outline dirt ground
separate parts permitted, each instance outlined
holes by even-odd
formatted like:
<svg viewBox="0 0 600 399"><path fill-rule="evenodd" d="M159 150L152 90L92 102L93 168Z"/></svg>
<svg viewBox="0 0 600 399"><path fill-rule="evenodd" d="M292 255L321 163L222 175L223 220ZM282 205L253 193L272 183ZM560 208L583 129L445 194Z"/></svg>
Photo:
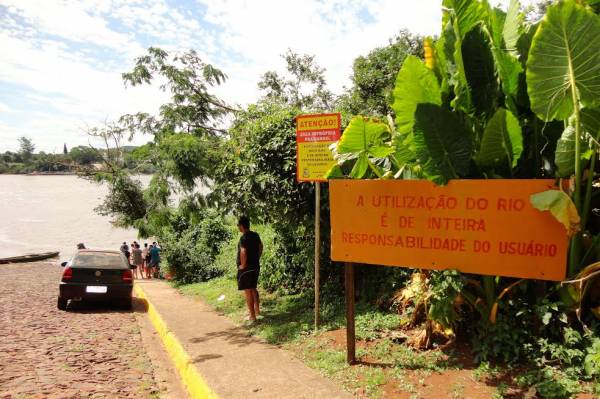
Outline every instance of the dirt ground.
<svg viewBox="0 0 600 399"><path fill-rule="evenodd" d="M25 264L0 265L0 353L0 398L163 398L176 398L185 397L174 371L145 315L145 304L135 298L133 311L120 310L109 304L75 304L69 312L57 311L56 304L58 283L62 269L56 262L38 262Z"/></svg>
<svg viewBox="0 0 600 399"><path fill-rule="evenodd" d="M517 386L512 379L518 374L519 370L496 376L485 375L477 376L475 364L468 348L460 346L453 348L454 352L451 356L460 366L425 373L408 369L404 370L402 378L394 377L390 371L391 365L380 362L376 359L369 357L357 358L357 364L382 369L386 372L386 381L382 387L382 397L388 399L487 399L494 398L527 399L539 399L534 390ZM332 348L346 350L346 329L339 329L325 333L323 338ZM376 346L377 341L363 341L357 340L357 349ZM594 399L593 394L581 393L574 398L579 399ZM354 395L361 398L370 396L364 392L360 390ZM501 384L506 387L503 395L499 395L498 388Z"/></svg>

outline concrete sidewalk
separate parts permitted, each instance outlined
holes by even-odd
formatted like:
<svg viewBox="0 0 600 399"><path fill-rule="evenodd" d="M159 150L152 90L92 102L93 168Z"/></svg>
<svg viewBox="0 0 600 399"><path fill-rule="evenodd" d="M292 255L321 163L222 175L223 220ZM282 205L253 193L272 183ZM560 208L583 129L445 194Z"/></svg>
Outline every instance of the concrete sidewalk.
<svg viewBox="0 0 600 399"><path fill-rule="evenodd" d="M235 326L228 318L219 315L198 299L184 296L164 282L155 280L137 280L136 283L163 319L167 327L179 341L209 388L221 398L351 398L352 396L296 359L288 352L263 342L257 338L248 336L248 332L243 328Z"/></svg>

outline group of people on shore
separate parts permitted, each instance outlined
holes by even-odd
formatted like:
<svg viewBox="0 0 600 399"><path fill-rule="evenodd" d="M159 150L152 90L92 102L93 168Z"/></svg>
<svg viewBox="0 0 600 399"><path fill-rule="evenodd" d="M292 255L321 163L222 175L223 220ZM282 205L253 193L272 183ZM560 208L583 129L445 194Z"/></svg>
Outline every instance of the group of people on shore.
<svg viewBox="0 0 600 399"><path fill-rule="evenodd" d="M153 242L149 247L148 243L144 243L143 249L137 241L134 241L129 245L124 241L119 250L126 256L130 264L134 266L133 273L135 279L147 279L156 278L159 276L160 264L160 255L161 249L157 242Z"/></svg>

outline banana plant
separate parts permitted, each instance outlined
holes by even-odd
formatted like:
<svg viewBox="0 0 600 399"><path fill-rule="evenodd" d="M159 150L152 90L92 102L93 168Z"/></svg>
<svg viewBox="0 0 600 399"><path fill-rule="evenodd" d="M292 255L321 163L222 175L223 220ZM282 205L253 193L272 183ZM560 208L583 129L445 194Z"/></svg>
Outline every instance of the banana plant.
<svg viewBox="0 0 600 399"><path fill-rule="evenodd" d="M391 140L379 142L377 154L370 151L368 138L378 125L371 121L363 122L365 118L353 120L341 139L332 149L339 164L329 172L328 177L370 178L426 178L440 185L457 178L514 177L524 150L523 126L527 123L519 119L520 106L519 93L525 92L522 59L529 47L520 44L524 20L516 0L511 1L507 12L491 8L488 3L474 0L444 0L442 35L435 44L426 38L425 49L425 62L414 56L407 57L398 73L391 106L395 114L394 123L388 123ZM473 293L474 302L483 297L489 305L481 316L488 320L493 307L504 297L506 286L499 278L482 277L481 293ZM383 151L381 147L390 147Z"/></svg>
<svg viewBox="0 0 600 399"><path fill-rule="evenodd" d="M561 175L566 176L572 173L574 177L573 199L576 209L582 217L582 226L586 225L590 207L593 173L596 155L597 141L593 144L591 152L585 151L588 149L583 114L595 115L595 108L600 105L600 42L595 38L600 37L600 17L588 8L573 0L567 0L550 6L533 39L527 63L527 80L528 92L532 110L544 121L564 121L566 127L557 147L556 160ZM581 234L575 234L571 241L569 260L569 275L574 275L580 269L581 253ZM591 158L590 173L586 187L583 186L582 170Z"/></svg>
<svg viewBox="0 0 600 399"><path fill-rule="evenodd" d="M344 136L333 148L339 163L330 173L330 177L375 178L425 178L442 185L454 178L531 178L543 176L574 177L572 200L569 189L553 192L561 198L542 197L534 199L539 209L548 210L559 217L573 236L570 252L569 275L573 275L583 267L580 226L584 230L591 213L594 169L600 141L600 41L600 17L583 1L567 0L551 5L542 21L532 25L526 23L517 0L511 0L507 12L490 6L487 1L469 0L443 0L442 34L435 43L425 42L425 62L416 57L408 57L398 73L391 106L395 114L388 124L389 129L377 153L369 152L368 142L350 147L344 144ZM486 320L494 321L500 301L514 286L513 281L485 275L477 289L466 289ZM366 128L360 134L354 129L346 130L345 134L368 137ZM588 169L586 181L583 170Z"/></svg>
<svg viewBox="0 0 600 399"><path fill-rule="evenodd" d="M390 127L379 119L357 116L352 119L344 131L341 138L332 149L335 158L342 166L346 161L355 160L354 164L349 174L350 178L360 179L368 175L368 172L377 177L382 178L386 172L389 172L392 166L387 158L394 152L390 143L391 139L391 134ZM339 165L335 165L327 174L327 178L333 178L344 175Z"/></svg>

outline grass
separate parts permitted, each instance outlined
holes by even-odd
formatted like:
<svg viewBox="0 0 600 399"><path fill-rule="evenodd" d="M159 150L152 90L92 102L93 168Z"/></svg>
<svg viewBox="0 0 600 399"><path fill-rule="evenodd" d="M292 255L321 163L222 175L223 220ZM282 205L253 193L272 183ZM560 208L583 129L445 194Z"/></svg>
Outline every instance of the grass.
<svg viewBox="0 0 600 399"><path fill-rule="evenodd" d="M404 345L395 344L387 335L391 331L398 328L401 322L400 317L396 314L380 311L370 304L361 302L356 304L356 330L357 340L362 343L357 348L357 357L370 360L381 365L377 367L367 364L361 364L351 367L347 365L345 348L333 346L328 331L345 327L345 313L342 299L329 301L322 310L322 323L319 331L314 331L313 297L307 294L283 295L261 292L261 312L264 318L258 323L248 328L251 333L262 338L267 342L292 351L310 367L316 369L322 374L339 382L351 392L360 392L360 396L379 397L383 394L382 386L391 380L398 380L406 370L416 370L426 376L429 372L443 370L451 365L440 351L418 352ZM179 286L177 287L184 295L198 296L220 313L230 317L236 324L241 324L246 314L245 301L237 289L235 280L227 276L206 282ZM406 391L412 392L415 388L406 383Z"/></svg>
<svg viewBox="0 0 600 399"><path fill-rule="evenodd" d="M381 398L390 389L418 399L432 387L427 381L432 374L461 369L460 357L439 350L417 351L407 345L394 342L395 333L402 325L402 318L396 314L378 310L374 305L362 302L356 303L357 358L361 361L356 366L347 365L342 331L334 331L345 327L344 299L328 298L322 310L322 325L318 331L314 331L313 299L311 293L284 295L261 292L261 303L263 319L249 328L251 334L261 337L267 342L291 351L307 365L327 377L337 382L357 397ZM217 311L227 316L238 324L242 323L246 314L245 300L237 290L235 278L225 276L207 282L178 286L182 294L200 297ZM471 377L474 384L494 389L490 397L500 398L512 393L524 391L522 386L532 386L524 374L504 381L504 374L511 371L510 367L493 366L484 362L472 370L465 370L464 378ZM462 398L471 387L460 380L449 380L448 386L443 387L448 397ZM557 381L554 386L545 387L547 391L572 389L562 381Z"/></svg>
<svg viewBox="0 0 600 399"><path fill-rule="evenodd" d="M453 399L459 399L464 397L463 393L465 388L464 384L460 383L455 383L450 387L451 393L451 395Z"/></svg>
<svg viewBox="0 0 600 399"><path fill-rule="evenodd" d="M282 296L261 292L261 313L263 317L262 321L251 328L252 333L258 335L270 343L279 345L291 342L302 334L311 331L313 324L312 299L303 294ZM185 295L197 295L219 312L229 316L234 322L241 324L246 314L245 300L237 290L236 281L226 276L206 282L186 285L177 288ZM335 320L325 323L324 328L339 328L343 321L343 313Z"/></svg>

